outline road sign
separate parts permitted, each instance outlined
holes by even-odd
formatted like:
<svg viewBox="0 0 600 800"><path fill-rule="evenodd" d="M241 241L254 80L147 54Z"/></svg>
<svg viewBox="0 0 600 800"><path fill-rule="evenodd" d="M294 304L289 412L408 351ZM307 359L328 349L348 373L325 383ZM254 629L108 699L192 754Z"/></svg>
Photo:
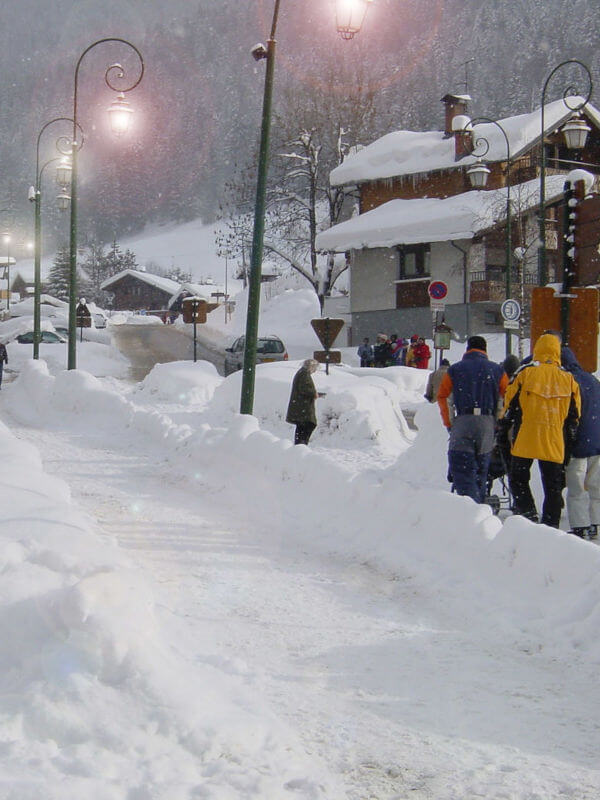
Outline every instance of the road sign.
<svg viewBox="0 0 600 800"><path fill-rule="evenodd" d="M185 323L206 323L207 317L207 303L204 299L196 297L188 297L183 299L182 303L183 319Z"/></svg>
<svg viewBox="0 0 600 800"><path fill-rule="evenodd" d="M432 301L440 301L446 298L448 291L448 287L446 283L442 281L437 280L430 283L428 287L428 293Z"/></svg>
<svg viewBox="0 0 600 800"><path fill-rule="evenodd" d="M501 314L504 320L511 323L516 322L520 319L521 309L519 302L513 299L506 299L501 306ZM512 327L510 326L505 326L506 327Z"/></svg>
<svg viewBox="0 0 600 800"><path fill-rule="evenodd" d="M327 350L323 351L314 351L313 358L320 363L329 364L341 364L341 351L335 350Z"/></svg>
<svg viewBox="0 0 600 800"><path fill-rule="evenodd" d="M326 318L311 319L311 325L319 339L325 350L329 350L333 344L344 324L344 320L340 319Z"/></svg>

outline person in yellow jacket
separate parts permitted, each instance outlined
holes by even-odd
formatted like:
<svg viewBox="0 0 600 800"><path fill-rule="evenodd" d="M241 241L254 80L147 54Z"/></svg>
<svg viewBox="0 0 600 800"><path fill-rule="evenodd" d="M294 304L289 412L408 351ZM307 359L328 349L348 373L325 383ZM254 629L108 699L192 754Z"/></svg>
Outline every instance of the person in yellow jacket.
<svg viewBox="0 0 600 800"><path fill-rule="evenodd" d="M521 368L507 388L504 399L503 418L511 424L511 451L510 484L513 495L514 512L537 522L538 515L529 484L531 466L534 459L538 461L544 492L541 522L555 528L559 527L562 505L562 490L564 486L564 466L567 455L565 443L576 431L581 409L580 389L572 375L561 367L560 340L552 334L543 334L535 344L532 362Z"/></svg>

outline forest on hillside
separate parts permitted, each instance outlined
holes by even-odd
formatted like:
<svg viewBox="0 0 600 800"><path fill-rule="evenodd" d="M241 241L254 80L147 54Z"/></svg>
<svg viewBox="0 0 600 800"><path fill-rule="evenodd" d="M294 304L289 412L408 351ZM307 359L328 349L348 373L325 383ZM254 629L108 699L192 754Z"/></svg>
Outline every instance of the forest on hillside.
<svg viewBox="0 0 600 800"><path fill-rule="evenodd" d="M269 35L273 0L171 0L167 3L149 0L7 0L0 7L0 57L2 80L0 112L1 213L24 232L33 226L26 191L35 178L35 141L41 126L52 117L72 115L74 68L80 53L96 39L112 36L128 39L143 53L146 72L140 85L127 97L136 110L133 131L118 141L108 135L105 110L113 97L103 81L105 67L118 60L129 74L137 69L136 59L121 45L100 45L88 54L80 70L79 109L85 140L80 156L80 239L109 241L140 231L145 225L216 217L220 203L235 204L235 188L245 170L250 177L258 143L265 65L252 60L249 48ZM538 105L544 79L554 66L568 57L585 61L600 85L600 37L595 0L438 0L374 0L361 31L351 42L342 41L334 27L335 0L282 0L278 30L272 146L274 180L281 172L281 155L302 130L323 126L322 162L326 168L339 157L334 140L342 129L345 149L397 128L434 129L442 127L441 96L449 91L467 91L472 97L471 114L496 117L529 111ZM44 185L45 247L64 239L67 220L51 204L56 188L48 177ZM567 72L550 87L549 100L559 97L570 76ZM49 133L43 140L41 160L52 158L55 137Z"/></svg>

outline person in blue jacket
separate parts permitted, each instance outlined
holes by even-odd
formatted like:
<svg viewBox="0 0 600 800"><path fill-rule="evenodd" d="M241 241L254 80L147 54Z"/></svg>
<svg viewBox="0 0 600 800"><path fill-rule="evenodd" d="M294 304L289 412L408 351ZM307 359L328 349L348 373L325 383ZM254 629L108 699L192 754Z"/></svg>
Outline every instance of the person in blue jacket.
<svg viewBox="0 0 600 800"><path fill-rule="evenodd" d="M467 342L467 350L460 361L450 366L441 381L437 396L443 423L450 433L448 448L448 464L454 487L457 494L471 497L477 503L485 503L488 470L494 445L495 424L500 398L504 396L508 382L508 378L502 366L488 359L486 339L480 336L470 336ZM456 416L451 420L448 402L451 393Z"/></svg>
<svg viewBox="0 0 600 800"><path fill-rule="evenodd" d="M581 412L580 423L573 440L570 444L570 458L566 467L567 511L572 533L586 539L597 538L600 521L600 382L592 375L584 370L569 347L565 346L561 350L561 361L563 368L571 373L579 385L581 396Z"/></svg>

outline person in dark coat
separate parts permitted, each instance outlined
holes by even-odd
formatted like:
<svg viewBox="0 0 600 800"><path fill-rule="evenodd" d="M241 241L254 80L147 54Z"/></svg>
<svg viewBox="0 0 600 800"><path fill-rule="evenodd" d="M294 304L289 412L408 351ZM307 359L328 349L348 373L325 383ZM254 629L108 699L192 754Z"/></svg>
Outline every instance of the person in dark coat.
<svg viewBox="0 0 600 800"><path fill-rule="evenodd" d="M570 445L570 457L566 469L566 478L567 494L566 503L571 532L583 538L597 538L600 521L600 382L581 367L572 351L566 346L561 348L561 361L563 368L572 374L579 386L581 397L581 415L577 431Z"/></svg>
<svg viewBox="0 0 600 800"><path fill-rule="evenodd" d="M316 398L324 395L317 393L312 374L319 368L319 363L313 359L306 359L296 373L293 380L291 392L286 418L287 423L296 425L294 444L307 444L317 424L315 405Z"/></svg>
<svg viewBox="0 0 600 800"><path fill-rule="evenodd" d="M373 348L370 344L368 337L365 337L362 344L357 348L357 354L360 359L360 367L368 367L373 366Z"/></svg>
<svg viewBox="0 0 600 800"><path fill-rule="evenodd" d="M508 380L501 365L488 360L486 340L480 336L471 336L467 342L467 350L460 361L450 366L442 379L437 397L443 422L450 433L448 449L448 467L457 494L471 497L476 503L485 503L488 473L494 443L495 423L500 398L504 395ZM452 393L456 417L451 421L448 401Z"/></svg>
<svg viewBox="0 0 600 800"><path fill-rule="evenodd" d="M4 344L0 342L0 386L1 388L2 381L4 364L8 362L7 350Z"/></svg>
<svg viewBox="0 0 600 800"><path fill-rule="evenodd" d="M386 334L381 333L377 335L376 342L374 346L374 366L380 368L385 367L388 365L391 355L391 348L389 340Z"/></svg>

